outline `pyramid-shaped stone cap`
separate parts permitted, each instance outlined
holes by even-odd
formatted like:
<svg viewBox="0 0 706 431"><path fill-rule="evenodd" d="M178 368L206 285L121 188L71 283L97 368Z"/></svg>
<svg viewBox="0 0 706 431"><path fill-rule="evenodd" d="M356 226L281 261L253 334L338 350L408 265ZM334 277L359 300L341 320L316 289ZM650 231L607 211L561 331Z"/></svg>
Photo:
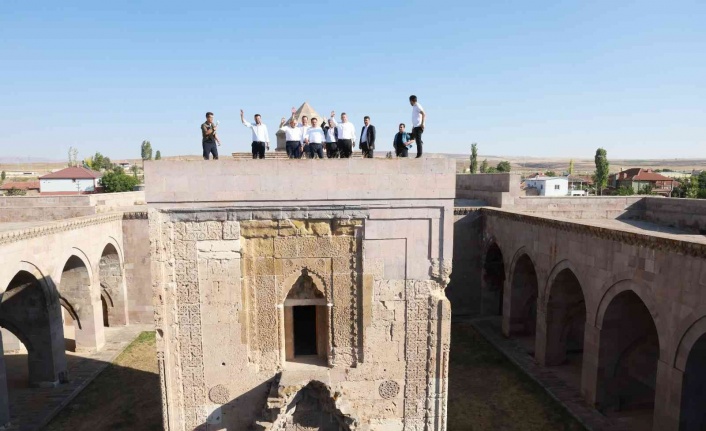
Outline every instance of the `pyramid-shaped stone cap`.
<svg viewBox="0 0 706 431"><path fill-rule="evenodd" d="M321 126L323 121L327 120L329 118L325 118L317 113L308 103L309 102L304 102L294 114L287 118L287 123L293 117L297 124L301 123L301 118L306 115L309 119L310 122L312 118L318 118L318 125Z"/></svg>

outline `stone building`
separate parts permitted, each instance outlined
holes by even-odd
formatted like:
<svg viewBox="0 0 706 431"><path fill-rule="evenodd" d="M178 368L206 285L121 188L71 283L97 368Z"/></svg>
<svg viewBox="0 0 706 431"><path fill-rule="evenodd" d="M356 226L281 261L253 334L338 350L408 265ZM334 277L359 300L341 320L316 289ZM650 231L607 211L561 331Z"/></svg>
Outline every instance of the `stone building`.
<svg viewBox="0 0 706 431"><path fill-rule="evenodd" d="M165 428L170 430L215 429L244 430L445 430L450 308L443 291L450 275L455 162L447 159L426 159L409 163L398 160L332 160L323 166L307 161L264 160L260 163L230 162L214 164L202 172L200 163L163 162L146 164L147 200L154 209L149 214L154 279L159 368L162 380ZM196 176L215 187L195 191L185 179Z"/></svg>
<svg viewBox="0 0 706 431"><path fill-rule="evenodd" d="M295 122L300 123L303 116L307 116L310 122L312 118L318 118L318 125L321 126L324 124L323 122L328 120L328 117L323 117L318 114L308 103L309 102L304 102L294 114L289 117L286 121L289 122L293 118ZM277 130L276 134L277 142L276 151L286 151L286 147L285 132Z"/></svg>

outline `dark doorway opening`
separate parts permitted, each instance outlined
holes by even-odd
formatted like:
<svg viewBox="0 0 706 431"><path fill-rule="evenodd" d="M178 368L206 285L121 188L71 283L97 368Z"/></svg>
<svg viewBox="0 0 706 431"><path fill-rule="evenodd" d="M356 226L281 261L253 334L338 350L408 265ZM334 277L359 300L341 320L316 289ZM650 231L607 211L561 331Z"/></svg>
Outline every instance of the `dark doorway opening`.
<svg viewBox="0 0 706 431"><path fill-rule="evenodd" d="M102 308L103 320L103 326L105 327L109 327L109 319L108 306L105 298L102 294L101 297Z"/></svg>
<svg viewBox="0 0 706 431"><path fill-rule="evenodd" d="M317 355L316 320L316 306L293 306L294 349L294 356Z"/></svg>

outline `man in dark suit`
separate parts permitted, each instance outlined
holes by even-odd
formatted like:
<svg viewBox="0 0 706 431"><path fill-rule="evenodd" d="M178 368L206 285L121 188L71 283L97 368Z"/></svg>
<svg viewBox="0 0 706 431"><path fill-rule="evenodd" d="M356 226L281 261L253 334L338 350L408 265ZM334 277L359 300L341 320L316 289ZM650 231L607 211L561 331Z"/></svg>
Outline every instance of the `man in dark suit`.
<svg viewBox="0 0 706 431"><path fill-rule="evenodd" d="M376 131L374 126L370 124L370 117L365 115L364 120L364 126L361 131L360 142L359 146L362 151L364 158L373 158L373 153L375 146Z"/></svg>

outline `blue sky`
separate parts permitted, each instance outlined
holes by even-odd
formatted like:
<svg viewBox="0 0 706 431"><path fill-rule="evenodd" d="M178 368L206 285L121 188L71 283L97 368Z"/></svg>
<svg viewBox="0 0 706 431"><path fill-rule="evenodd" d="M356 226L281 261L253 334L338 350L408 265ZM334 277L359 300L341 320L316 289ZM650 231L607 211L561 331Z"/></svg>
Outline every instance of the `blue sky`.
<svg viewBox="0 0 706 431"><path fill-rule="evenodd" d="M138 158L141 140L148 139L163 155L200 154L199 126L207 109L221 122L222 152L249 151L250 132L239 124L239 109L262 115L273 136L280 117L306 100L321 114L345 111L358 128L367 114L378 128L378 150L390 147L398 122L410 122L409 94L417 94L429 117L424 141L428 152L467 153L472 142L479 142L480 155L499 155L591 158L599 145L606 148L610 158L706 158L706 1L592 1L534 2L520 1L446 2L442 1L272 2L75 2L2 0L0 8L0 156L28 156L63 159L69 146L78 147L81 158L98 151L113 158Z"/></svg>

